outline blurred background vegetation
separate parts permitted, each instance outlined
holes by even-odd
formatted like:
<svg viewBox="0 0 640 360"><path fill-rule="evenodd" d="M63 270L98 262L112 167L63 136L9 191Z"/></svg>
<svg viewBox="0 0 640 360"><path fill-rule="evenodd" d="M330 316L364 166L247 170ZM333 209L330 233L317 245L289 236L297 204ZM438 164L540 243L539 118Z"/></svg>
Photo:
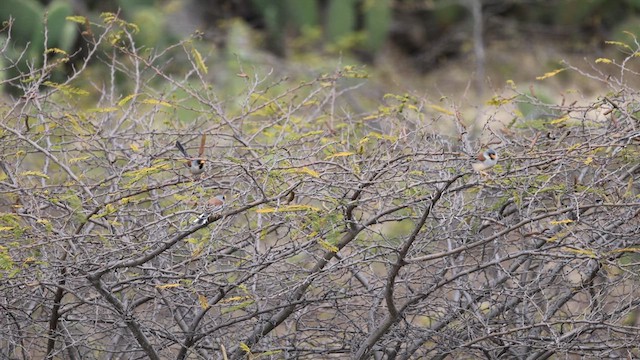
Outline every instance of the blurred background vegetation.
<svg viewBox="0 0 640 360"><path fill-rule="evenodd" d="M195 34L198 40L196 45L212 69L208 73L211 83L231 94L244 83L235 74L242 72L240 66L268 69L296 80L338 68L342 64L363 64L372 76L371 92L374 99L393 91L436 91L438 96L460 95L475 76L482 87L499 85L508 80L530 81L540 74L557 68L559 61L583 57L588 54L594 58L602 55L605 40L620 40L624 31L638 33L640 0L620 0L613 3L605 0L246 0L120 0L108 1L86 0L3 0L0 4L0 20L6 25L13 19L9 57L1 60L0 68L7 69L14 61L20 65L0 74L3 79L14 78L42 65L45 57L60 56L55 52L45 52L44 26L48 29L46 48L60 48L71 55L57 75L62 78L82 57L89 34L82 25L65 20L70 15L86 16L93 23L105 12L114 12L127 21L139 25L135 46L153 51L165 48ZM176 73L187 70L181 66L180 52L167 51L168 71ZM480 30L482 44L472 36ZM94 71L94 79L109 75ZM19 91L10 87L3 90L19 95ZM474 20L480 20L481 28L474 28ZM0 41L4 43L8 35L4 30ZM563 75L556 80L567 82L568 75ZM474 5L479 5L480 13L473 13ZM484 93L476 87L476 95ZM120 85L127 87L126 79Z"/></svg>

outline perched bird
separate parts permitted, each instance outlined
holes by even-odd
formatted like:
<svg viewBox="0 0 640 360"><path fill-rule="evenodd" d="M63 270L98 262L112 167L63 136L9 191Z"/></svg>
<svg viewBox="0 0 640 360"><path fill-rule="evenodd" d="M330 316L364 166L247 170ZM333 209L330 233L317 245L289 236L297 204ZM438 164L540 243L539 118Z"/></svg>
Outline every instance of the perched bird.
<svg viewBox="0 0 640 360"><path fill-rule="evenodd" d="M224 207L225 197L224 195L217 195L213 197L207 202L205 211L200 215L199 215L197 219L193 221L194 224L201 225L205 224L208 220L209 216L216 212L221 210Z"/></svg>
<svg viewBox="0 0 640 360"><path fill-rule="evenodd" d="M295 198L295 193L292 189L291 191L287 196L285 202L286 200L286 204L288 204L292 202Z"/></svg>
<svg viewBox="0 0 640 360"><path fill-rule="evenodd" d="M482 174L487 175L484 171L492 167L497 164L498 156L494 149L488 149L480 154L479 154L477 158L478 162L472 163L472 168L476 171Z"/></svg>
<svg viewBox="0 0 640 360"><path fill-rule="evenodd" d="M192 175L196 176L201 174L204 170L204 166L205 160L203 157L206 140L206 134L203 134L201 140L200 146L197 158L193 158L189 156L185 149L179 141L176 141L176 146L178 149L184 156L188 160L186 165L189 169Z"/></svg>

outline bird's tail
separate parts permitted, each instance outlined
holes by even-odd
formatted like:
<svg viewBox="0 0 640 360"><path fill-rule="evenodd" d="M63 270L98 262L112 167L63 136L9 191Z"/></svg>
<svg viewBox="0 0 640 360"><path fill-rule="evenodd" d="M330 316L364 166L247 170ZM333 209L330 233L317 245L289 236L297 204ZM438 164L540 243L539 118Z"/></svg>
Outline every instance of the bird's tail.
<svg viewBox="0 0 640 360"><path fill-rule="evenodd" d="M189 157L186 151L182 145L179 141L176 141L176 146L181 153L186 157L188 158Z"/></svg>
<svg viewBox="0 0 640 360"><path fill-rule="evenodd" d="M208 213L204 213L200 215L199 215L197 219L192 222L197 225L201 225L205 224L208 220L209 215Z"/></svg>

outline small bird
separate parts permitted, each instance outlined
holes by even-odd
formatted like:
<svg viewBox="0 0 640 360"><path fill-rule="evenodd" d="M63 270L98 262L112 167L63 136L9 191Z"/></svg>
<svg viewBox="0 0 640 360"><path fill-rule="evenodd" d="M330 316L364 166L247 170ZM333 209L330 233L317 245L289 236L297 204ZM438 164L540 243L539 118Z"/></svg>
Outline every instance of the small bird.
<svg viewBox="0 0 640 360"><path fill-rule="evenodd" d="M291 191L287 196L285 202L286 200L286 204L290 204L295 198L295 193L292 189Z"/></svg>
<svg viewBox="0 0 640 360"><path fill-rule="evenodd" d="M213 197L207 202L205 212L199 215L197 219L192 222L198 225L202 225L208 222L208 218L214 213L223 209L225 202L225 195L217 195Z"/></svg>
<svg viewBox="0 0 640 360"><path fill-rule="evenodd" d="M485 171L486 170L496 165L498 160L498 156L494 149L488 149L480 154L479 154L477 158L478 162L472 163L472 168L476 171L482 174L487 175Z"/></svg>
<svg viewBox="0 0 640 360"><path fill-rule="evenodd" d="M176 146L178 149L184 156L188 161L186 165L189 169L192 175L196 176L201 174L204 170L204 166L205 160L203 157L205 147L206 139L206 134L203 134L201 140L200 146L197 158L193 158L189 156L185 149L179 141L176 141Z"/></svg>

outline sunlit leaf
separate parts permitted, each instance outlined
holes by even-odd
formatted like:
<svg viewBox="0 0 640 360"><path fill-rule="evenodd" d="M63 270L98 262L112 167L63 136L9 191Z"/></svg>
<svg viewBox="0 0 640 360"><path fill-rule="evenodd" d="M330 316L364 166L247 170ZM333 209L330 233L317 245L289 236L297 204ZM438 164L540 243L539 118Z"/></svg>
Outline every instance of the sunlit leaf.
<svg viewBox="0 0 640 360"><path fill-rule="evenodd" d="M249 300L227 308L224 308L221 312L224 314L239 310L241 310L254 304L256 302L253 300Z"/></svg>
<svg viewBox="0 0 640 360"><path fill-rule="evenodd" d="M105 217L110 215L111 214L116 212L117 210L116 206L114 204L110 203L109 203L107 204L106 204L103 211L99 213L92 216L91 218L94 219Z"/></svg>
<svg viewBox="0 0 640 360"><path fill-rule="evenodd" d="M582 249L570 248L566 248L563 250L566 250L568 252L580 255L585 255L592 258L596 258L596 253L592 250Z"/></svg>
<svg viewBox="0 0 640 360"><path fill-rule="evenodd" d="M83 16L67 16L65 19L69 21L81 24L85 24L87 22L87 18Z"/></svg>
<svg viewBox="0 0 640 360"><path fill-rule="evenodd" d="M290 173L305 174L315 178L319 178L320 174L317 172L307 167L301 167L303 168L298 168L286 170Z"/></svg>
<svg viewBox="0 0 640 360"><path fill-rule="evenodd" d="M325 158L325 160L326 160L339 157L345 157L350 156L355 154L355 152L337 152L339 153L335 153Z"/></svg>
<svg viewBox="0 0 640 360"><path fill-rule="evenodd" d="M550 224L554 225L565 224L571 223L575 221L572 220L570 219L566 219L562 220L558 220L550 221Z"/></svg>
<svg viewBox="0 0 640 360"><path fill-rule="evenodd" d="M553 71L545 73L543 76L536 77L537 80L543 80L552 77L565 70L567 70L564 68L560 68L562 69L557 69Z"/></svg>
<svg viewBox="0 0 640 360"><path fill-rule="evenodd" d="M172 284L156 285L157 290L158 289L168 289L172 288L181 287L182 285L183 284L175 283L170 283Z"/></svg>
<svg viewBox="0 0 640 360"><path fill-rule="evenodd" d="M318 243L325 249L331 252L336 253L339 251L339 248L334 245L331 244L326 241L322 240L318 240Z"/></svg>
<svg viewBox="0 0 640 360"><path fill-rule="evenodd" d="M67 51L66 53L64 50L57 48L53 47L55 48L48 48L46 51L47 54L58 54L67 55Z"/></svg>
<svg viewBox="0 0 640 360"><path fill-rule="evenodd" d="M582 144L581 143L577 143L573 145L566 149L568 150L565 151L570 152L582 146Z"/></svg>
<svg viewBox="0 0 640 360"><path fill-rule="evenodd" d="M104 108L92 108L88 110L87 111L87 112L98 113L106 113L118 111L119 109L115 107L108 107Z"/></svg>
<svg viewBox="0 0 640 360"><path fill-rule="evenodd" d="M42 178L49 179L49 176L41 172L35 171L26 171L21 173L20 172L20 176L26 177L29 176L33 176Z"/></svg>
<svg viewBox="0 0 640 360"><path fill-rule="evenodd" d="M228 303L233 302L244 301L252 298L248 296L231 296L233 297L226 298L220 301L220 303Z"/></svg>
<svg viewBox="0 0 640 360"><path fill-rule="evenodd" d="M550 124L558 124L566 121L570 119L570 117L569 115L565 115L565 116L555 119L551 121L550 120Z"/></svg>
<svg viewBox="0 0 640 360"><path fill-rule="evenodd" d="M49 81L45 81L43 84L50 87L58 89L66 95L73 95L82 96L89 95L89 92L85 90L70 86L71 85L64 84L60 84Z"/></svg>
<svg viewBox="0 0 640 360"><path fill-rule="evenodd" d="M630 50L632 50L632 48L628 45L624 43L617 41L605 41L605 44L614 45L616 45L624 48Z"/></svg>
<svg viewBox="0 0 640 360"><path fill-rule="evenodd" d="M601 63L610 64L614 62L610 59L606 58L599 58L595 60L595 63Z"/></svg>
<svg viewBox="0 0 640 360"><path fill-rule="evenodd" d="M91 158L90 156L81 156L83 157L78 157L69 159L69 164L73 164L79 162L87 160Z"/></svg>
<svg viewBox="0 0 640 360"><path fill-rule="evenodd" d="M375 132L370 132L369 134L362 139L359 143L362 143L367 142L370 137L379 139L386 140L393 142L397 141L397 137L389 135L385 135Z"/></svg>
<svg viewBox="0 0 640 360"><path fill-rule="evenodd" d="M209 306L208 300L207 300L206 296L202 295L203 294L198 294L198 301L202 309L207 309Z"/></svg>
<svg viewBox="0 0 640 360"><path fill-rule="evenodd" d="M159 105L167 107L174 107L173 105L165 101L158 100L154 99L146 99L142 101L142 103L147 104L155 105Z"/></svg>
<svg viewBox="0 0 640 360"><path fill-rule="evenodd" d="M368 74L363 68L350 65L343 67L342 75L346 78L368 78Z"/></svg>
<svg viewBox="0 0 640 360"><path fill-rule="evenodd" d="M129 101L139 95L137 94L131 94L121 99L117 104L118 106L122 106L129 102Z"/></svg>
<svg viewBox="0 0 640 360"><path fill-rule="evenodd" d="M292 205L282 205L284 206L274 208L274 207L263 208L256 210L256 213L275 213L290 212L313 211L317 212L322 210L314 206L294 204Z"/></svg>
<svg viewBox="0 0 640 360"><path fill-rule="evenodd" d="M199 51L194 47L192 47L191 52L194 57L195 61L196 64L202 73L206 74L208 73L208 69Z"/></svg>
<svg viewBox="0 0 640 360"><path fill-rule="evenodd" d="M0 269L8 271L14 269L15 265L15 263L13 259L10 254L6 251L6 248L0 248Z"/></svg>
<svg viewBox="0 0 640 360"><path fill-rule="evenodd" d="M84 120L81 116L77 116L76 114L66 113L64 115L78 135L82 134L86 134L90 132L91 132L91 130L84 127L87 125L91 126L90 124L85 121Z"/></svg>
<svg viewBox="0 0 640 360"><path fill-rule="evenodd" d="M364 121L379 119L382 115L380 114L372 114L374 115L369 115L362 118L363 122Z"/></svg>
<svg viewBox="0 0 640 360"><path fill-rule="evenodd" d="M132 184L142 179L144 179L151 175L170 169L172 165L165 163L159 163L159 164L152 166L125 173L124 176L132 179L128 184Z"/></svg>
<svg viewBox="0 0 640 360"><path fill-rule="evenodd" d="M452 111L444 108L438 105L433 104L431 105L426 105L430 108L436 111L446 115L452 115L456 114Z"/></svg>
<svg viewBox="0 0 640 360"><path fill-rule="evenodd" d="M623 253L632 252L636 253L640 252L640 247L630 247L628 248L616 249L611 251L611 253Z"/></svg>
<svg viewBox="0 0 640 360"><path fill-rule="evenodd" d="M299 135L293 134L295 139L301 139L307 137L315 136L317 135L321 135L325 132L322 130L319 130L315 131L311 131L306 133L300 134Z"/></svg>
<svg viewBox="0 0 640 360"><path fill-rule="evenodd" d="M250 354L251 354L251 350L249 346L242 342L241 342L239 346L245 353Z"/></svg>

